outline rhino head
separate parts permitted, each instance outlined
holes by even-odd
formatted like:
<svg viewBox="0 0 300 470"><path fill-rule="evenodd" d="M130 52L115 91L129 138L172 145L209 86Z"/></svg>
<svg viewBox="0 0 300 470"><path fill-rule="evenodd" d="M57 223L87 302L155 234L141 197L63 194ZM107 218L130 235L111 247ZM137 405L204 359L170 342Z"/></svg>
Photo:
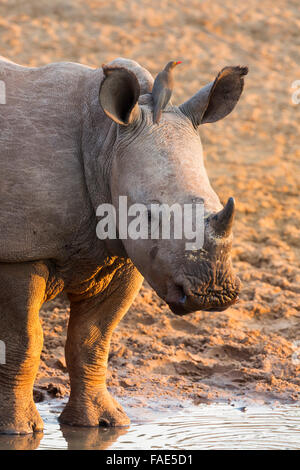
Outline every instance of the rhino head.
<svg viewBox="0 0 300 470"><path fill-rule="evenodd" d="M222 311L237 301L240 288L240 281L233 271L231 261L232 227L235 209L233 198L230 197L224 209L211 186L204 166L201 141L197 130L201 124L214 122L224 117L232 111L240 97L243 89L243 77L247 72L247 68L235 67L226 67L218 75L215 80L204 87L190 99L178 107L169 105L164 111L158 125L153 123L152 113L153 107L151 92L141 94L139 82L135 74L123 67L113 67L105 69L105 77L100 88L100 103L107 116L117 124L117 135L113 150L110 187L112 201L115 207L119 207L119 196L127 196L129 205L142 202L147 208L154 204L166 204L170 206L177 202L181 205L198 201L204 205L204 240L201 248L194 250L186 250L185 239L135 239L127 238L122 241L127 254L138 269L157 293L170 307L173 312L180 315L199 310L212 311ZM149 220L153 215L152 211L148 211Z"/></svg>

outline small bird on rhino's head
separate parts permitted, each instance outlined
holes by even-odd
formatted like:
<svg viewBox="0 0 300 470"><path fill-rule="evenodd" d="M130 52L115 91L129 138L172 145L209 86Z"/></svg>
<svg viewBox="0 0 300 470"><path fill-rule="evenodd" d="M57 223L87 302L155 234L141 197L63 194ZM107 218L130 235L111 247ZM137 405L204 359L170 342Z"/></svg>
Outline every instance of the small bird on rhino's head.
<svg viewBox="0 0 300 470"><path fill-rule="evenodd" d="M165 67L157 76L155 79L152 91L153 103L153 122L157 124L161 117L162 111L168 103L171 97L173 89L174 81L172 72L175 67L182 62L180 61L170 61Z"/></svg>

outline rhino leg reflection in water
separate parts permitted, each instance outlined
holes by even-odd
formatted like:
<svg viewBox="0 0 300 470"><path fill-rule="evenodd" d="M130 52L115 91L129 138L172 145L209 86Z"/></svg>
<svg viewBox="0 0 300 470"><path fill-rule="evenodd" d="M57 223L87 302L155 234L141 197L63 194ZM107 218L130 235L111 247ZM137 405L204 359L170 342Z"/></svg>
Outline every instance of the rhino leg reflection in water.
<svg viewBox="0 0 300 470"><path fill-rule="evenodd" d="M119 58L103 68L95 69L72 63L59 63L28 69L1 58L0 65L0 79L6 83L6 104L1 105L0 178L0 339L6 342L6 362L0 365L0 433L28 433L43 430L43 424L33 401L33 385L38 368L43 336L39 318L40 306L64 290L70 299L70 317L66 345L66 360L70 378L71 392L69 400L60 418L62 423L81 426L119 426L128 424L129 420L122 408L107 390L105 381L109 346L112 333L138 293L144 276L160 297L168 303L173 312L179 315L199 310L224 310L238 299L239 281L232 270L230 254L234 203L231 198L224 209L210 185L203 163L201 142L197 130L201 124L217 121L232 111L242 92L246 67L225 67L215 79L179 107L167 106L163 111L159 124L153 124L152 75L134 61ZM100 240L96 235L96 208L105 202L116 205L120 195L128 196L128 204L158 202L162 204L187 203L198 198L204 202L205 214L204 246L192 254L184 249L184 240Z"/></svg>

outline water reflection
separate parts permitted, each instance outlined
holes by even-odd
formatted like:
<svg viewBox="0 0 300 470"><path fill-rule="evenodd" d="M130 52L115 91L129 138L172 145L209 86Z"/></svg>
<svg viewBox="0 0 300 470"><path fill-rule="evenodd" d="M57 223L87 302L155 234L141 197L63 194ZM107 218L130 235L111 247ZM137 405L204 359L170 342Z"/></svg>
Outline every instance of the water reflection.
<svg viewBox="0 0 300 470"><path fill-rule="evenodd" d="M0 450L34 450L38 448L42 439L44 435L42 431L34 434L22 435L6 435L0 434Z"/></svg>
<svg viewBox="0 0 300 470"><path fill-rule="evenodd" d="M44 443L41 448L47 449L51 441L53 446L49 446L54 449L63 447L69 450L104 450L110 448L117 439L128 432L129 427L115 428L107 428L103 427L95 428L83 428L64 425L57 425L57 428L50 433L49 437L54 437L54 439L47 439L47 433L40 432L26 435L0 435L0 450L34 450L39 448L42 440L44 437L48 441L48 445ZM59 441L59 428L63 439L60 444Z"/></svg>
<svg viewBox="0 0 300 470"><path fill-rule="evenodd" d="M115 428L106 428L102 427L96 428L83 428L64 425L59 425L63 436L67 443L68 450L103 450L107 449L121 436L128 432L129 427Z"/></svg>

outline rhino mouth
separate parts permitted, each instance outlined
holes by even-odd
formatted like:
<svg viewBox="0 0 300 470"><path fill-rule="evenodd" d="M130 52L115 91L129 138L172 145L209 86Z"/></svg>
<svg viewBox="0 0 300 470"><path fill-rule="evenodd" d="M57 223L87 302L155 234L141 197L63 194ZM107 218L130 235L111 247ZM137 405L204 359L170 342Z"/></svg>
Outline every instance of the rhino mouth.
<svg viewBox="0 0 300 470"><path fill-rule="evenodd" d="M220 312L235 304L239 299L238 295L239 293L239 289L233 290L226 289L220 290L212 290L205 292L191 291L187 296L181 286L176 286L177 292L182 294L177 299L167 300L168 305L172 312L178 315L183 315L197 311Z"/></svg>
<svg viewBox="0 0 300 470"><path fill-rule="evenodd" d="M207 306L207 310L217 309L219 308L223 310L229 306L237 302L238 298L238 291L231 291L227 289L222 290L224 291L211 291L207 293L192 292L192 294L203 307Z"/></svg>

